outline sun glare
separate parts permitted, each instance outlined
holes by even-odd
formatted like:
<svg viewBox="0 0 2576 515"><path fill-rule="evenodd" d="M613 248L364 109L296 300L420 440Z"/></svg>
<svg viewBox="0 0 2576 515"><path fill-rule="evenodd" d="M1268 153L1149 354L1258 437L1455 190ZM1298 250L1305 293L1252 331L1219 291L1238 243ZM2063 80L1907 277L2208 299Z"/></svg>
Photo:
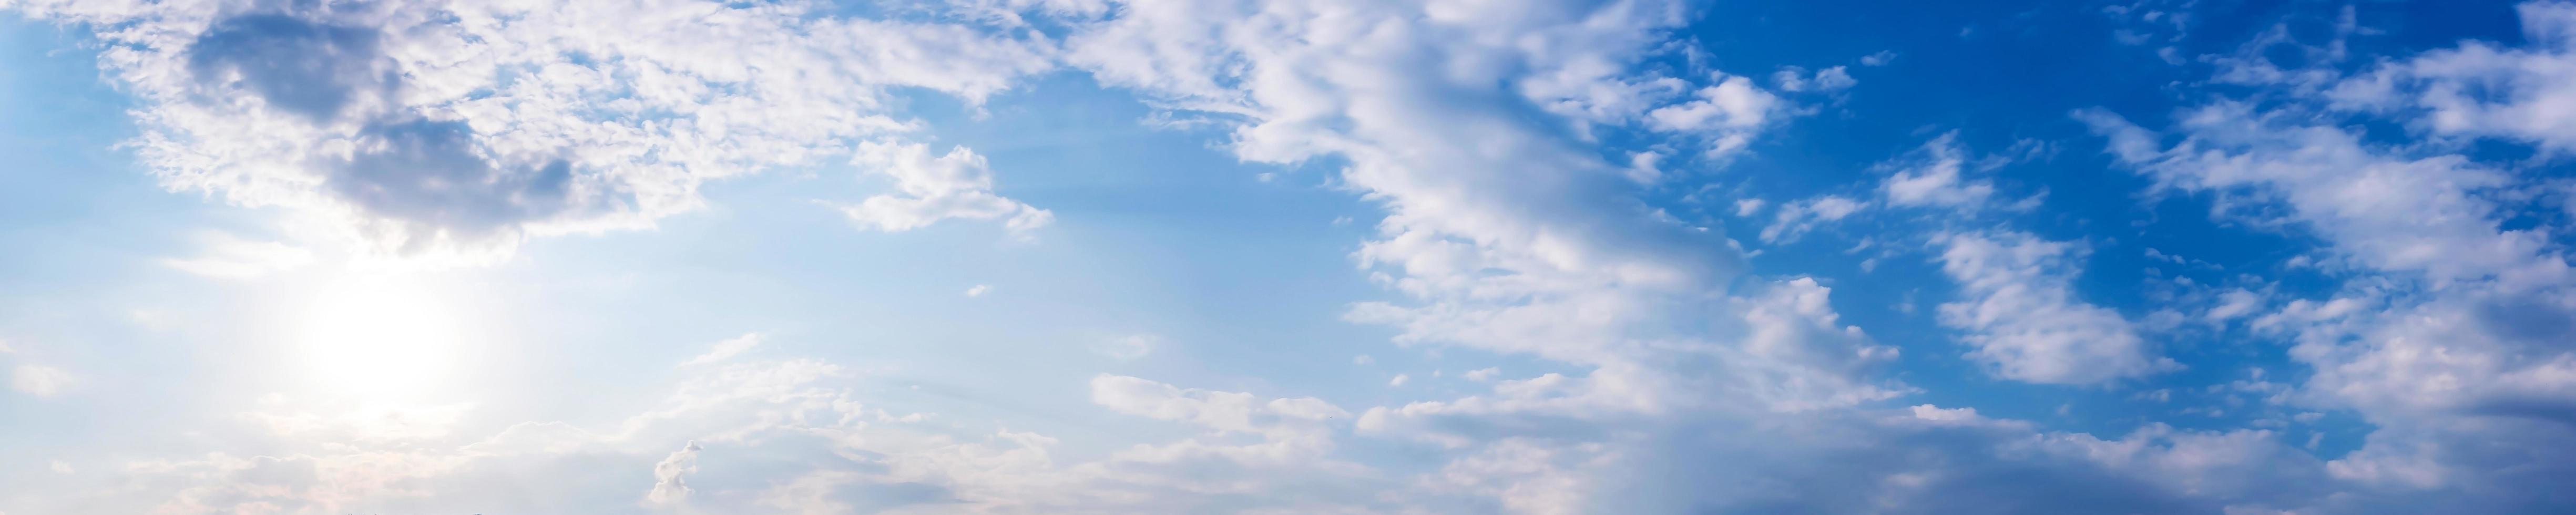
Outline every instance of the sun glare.
<svg viewBox="0 0 2576 515"><path fill-rule="evenodd" d="M462 332L451 302L420 276L380 275L343 278L319 290L301 316L300 345L306 368L324 393L371 398L400 398L420 395L438 386L442 377L450 372L462 341Z"/></svg>

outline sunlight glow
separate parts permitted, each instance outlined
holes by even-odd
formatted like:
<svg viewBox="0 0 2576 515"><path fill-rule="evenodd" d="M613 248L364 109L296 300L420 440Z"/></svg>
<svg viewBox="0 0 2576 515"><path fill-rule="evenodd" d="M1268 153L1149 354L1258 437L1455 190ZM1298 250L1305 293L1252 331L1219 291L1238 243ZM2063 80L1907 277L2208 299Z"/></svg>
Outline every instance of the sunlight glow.
<svg viewBox="0 0 2576 515"><path fill-rule="evenodd" d="M342 278L320 289L302 315L298 343L310 375L326 393L369 398L403 398L427 393L440 385L442 377L451 372L464 335L450 299L442 297L422 276L375 275Z"/></svg>

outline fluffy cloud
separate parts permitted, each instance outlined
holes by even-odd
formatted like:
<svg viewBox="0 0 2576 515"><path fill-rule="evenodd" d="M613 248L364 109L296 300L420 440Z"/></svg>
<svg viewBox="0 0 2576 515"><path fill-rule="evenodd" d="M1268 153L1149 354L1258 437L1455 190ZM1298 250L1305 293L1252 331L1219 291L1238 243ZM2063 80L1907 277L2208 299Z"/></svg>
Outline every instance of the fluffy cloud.
<svg viewBox="0 0 2576 515"><path fill-rule="evenodd" d="M372 249L408 255L489 255L528 235L649 227L656 218L697 207L699 184L859 149L861 162L880 165L904 195L877 202L882 227L914 226L946 216L989 217L998 208L1019 228L1042 224L1044 213L989 194L989 178L958 176L955 169L911 167L900 142L860 147L858 142L900 137L916 125L889 112L889 88L924 88L978 102L1024 75L1051 67L1049 46L959 26L823 16L807 3L733 4L687 0L568 4L474 1L380 4L291 2L81 2L29 0L9 6L42 19L83 24L107 41L102 66L144 102L135 113L144 130L136 148L170 189L211 192L237 204L287 207L349 229ZM950 157L982 164L960 149Z"/></svg>
<svg viewBox="0 0 2576 515"><path fill-rule="evenodd" d="M463 408L249 416L270 438L212 454L127 463L120 489L66 495L48 512L567 512L604 506L683 505L714 512L1471 512L1582 513L1779 512L1983 513L2496 510L2548 505L2547 480L2565 477L2576 361L2562 346L2572 314L2564 260L2538 229L2507 229L2500 192L2527 186L2499 168L2429 149L2370 146L2350 131L2300 116L2357 105L2285 113L2221 101L2160 133L2094 110L2079 115L2110 139L2117 160L2168 189L2281 207L2231 215L2317 234L2352 284L2330 297L2219 304L2250 333L2295 342L2290 355L2316 372L2277 400L2359 412L2379 428L2359 452L2328 461L2285 446L2271 429L2194 430L2151 424L2113 440L1899 399L1920 391L1884 371L1902 356L1841 316L1828 281L1743 275L1734 241L1684 225L1641 201L1658 148L1603 149L1595 129L1628 129L1649 142L1733 154L1795 112L1792 92L1850 87L1838 66L1772 92L1717 69L1670 72L1643 65L1688 17L1688 4L1656 1L1063 1L974 3L1007 29L833 17L808 4L665 2L354 7L311 4L232 11L210 5L16 2L25 11L108 27L110 71L146 98L144 150L170 185L345 217L393 251L501 245L522 235L639 226L692 205L703 180L844 154L894 187L842 210L861 227L897 232L959 217L1034 229L1052 215L995 193L991 169L974 151L908 142L910 124L887 113L885 89L913 86L977 100L1061 62L1176 115L1205 116L1249 162L1335 164L1338 182L1387 212L1352 258L1397 298L1350 305L1345 319L1393 328L1398 344L1528 360L1433 398L1351 409L1323 399L1211 390L1101 373L1083 384L1094 407L1181 436L1118 441L1095 453L1037 431L890 413L861 397L853 369L819 360L742 361L756 334L729 340L673 369L678 380L638 414L610 421L520 423L482 436L452 423ZM2074 293L2085 256L2080 246L1989 226L1951 229L1929 242L1962 295L1940 309L1940 323L1968 334L1969 356L2003 379L2094 386L2172 369L2131 321ZM1874 201L1834 195L1781 204L1764 240L1783 240L1878 205L1972 210L1992 197L1991 184L1962 176L1965 152L1946 135L1891 168ZM1417 462L1363 462L1344 450L1353 437ZM2527 139L2546 131L2440 129ZM1103 352L1143 356L1149 339ZM524 477L573 478L537 490Z"/></svg>
<svg viewBox="0 0 2576 515"><path fill-rule="evenodd" d="M11 356L17 363L10 371L10 386L18 392L38 397L49 397L59 394L74 383L74 378L67 370L36 362L22 356L15 356L21 353L21 349L11 346L6 340L0 340L0 356Z"/></svg>
<svg viewBox="0 0 2576 515"><path fill-rule="evenodd" d="M2333 121L2346 114L2393 114L2428 133L2500 138L2548 149L2559 144L2548 122L2491 108L2541 113L2561 82L2542 77L2564 53L2576 11L2562 4L2534 3L2520 8L2532 49L2501 49L2478 41L2383 65L2362 75L2327 80L2334 88L2304 91L2272 105L2225 100L2182 112L2168 131L2151 131L2103 110L2075 113L2106 138L2116 159L2168 189L2214 197L2221 217L2315 237L2323 243L2322 267L2343 285L2333 292L2261 309L2248 322L2261 334L2291 341L2290 355L2316 371L2291 394L2291 401L2356 411L2378 428L2359 451L2327 463L2331 476L2374 489L2362 497L2394 510L2448 506L2506 510L2552 503L2543 486L2571 473L2561 452L2575 436L2566 425L2576 401L2576 355L2564 346L2576 315L2576 282L2549 226L2518 228L2509 219L2564 220L2547 205L2515 201L2538 180L2512 164L2486 163L2445 145L2385 144ZM2472 79L2495 94L2473 101L2459 95Z"/></svg>
<svg viewBox="0 0 2576 515"><path fill-rule="evenodd" d="M1879 184L1878 190L1884 200L1894 206L1919 207L1944 207L1956 209L1975 209L1983 207L1995 193L1994 185L1985 181L1963 179L1962 174L1965 163L1964 151L1957 147L1955 130L1922 145L1919 160L1910 166L1889 166L1895 170Z"/></svg>
<svg viewBox="0 0 2576 515"><path fill-rule="evenodd" d="M29 363L21 363L11 370L11 386L19 392L40 397L49 397L60 393L73 382L72 376L62 369L45 365Z"/></svg>
<svg viewBox="0 0 2576 515"><path fill-rule="evenodd" d="M2576 50L2576 5L2559 2L2530 2L2517 7L2528 47L2514 48L2478 41L2463 42L2459 47L2426 52L2407 59L2382 64L2369 72L2335 81L2326 95L2339 107L2387 112L2409 118L2416 127L2438 134L2505 138L2533 143L2558 154L2576 150L2576 123L2556 114L2576 100Z"/></svg>
<svg viewBox="0 0 2576 515"><path fill-rule="evenodd" d="M656 481L645 497L645 503L652 505L685 505L692 490L686 484L684 476L695 471L698 454L702 451L702 447L693 441L679 450L672 453L662 461L654 465L653 471Z"/></svg>
<svg viewBox="0 0 2576 515"><path fill-rule="evenodd" d="M1986 364L1999 377L2039 383L2090 384L2143 375L2179 366L2170 360L2154 356L2149 345L2128 320L2115 311L2080 300L2074 290L2074 279L2079 272L2081 253L2073 244L2043 240L2026 233L1954 233L1941 238L1944 249L1940 256L1943 272L1960 284L1961 300L1940 305L1940 320L1944 325L1969 332L1966 341L1976 347L1969 356Z"/></svg>
<svg viewBox="0 0 2576 515"><path fill-rule="evenodd" d="M1051 212L992 194L991 172L984 158L963 147L953 147L946 153L933 157L926 145L867 142L858 146L852 164L873 169L894 179L900 193L871 197L858 204L841 206L843 213L862 227L891 232L920 228L947 218L985 219L1006 218L1006 227L1019 234L1045 226L1054 220Z"/></svg>

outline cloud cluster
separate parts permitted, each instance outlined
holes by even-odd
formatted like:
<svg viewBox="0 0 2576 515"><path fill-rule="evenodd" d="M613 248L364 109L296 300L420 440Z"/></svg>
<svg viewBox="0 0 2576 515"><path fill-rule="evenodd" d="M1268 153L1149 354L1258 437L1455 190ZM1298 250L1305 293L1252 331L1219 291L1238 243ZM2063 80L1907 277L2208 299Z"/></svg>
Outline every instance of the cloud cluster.
<svg viewBox="0 0 2576 515"><path fill-rule="evenodd" d="M2154 358L2150 347L2128 320L2115 311L2079 300L2074 292L2075 261L2082 253L2071 243L2042 240L2027 234L2006 232L1981 234L1952 234L1941 237L1944 248L1940 256L1943 272L1961 284L1961 300L1939 306L1940 322L1968 333L1965 341L1976 348L1969 356L1992 367L1995 376L2038 383L2089 384L2142 375L2179 366L2170 359Z"/></svg>
<svg viewBox="0 0 2576 515"><path fill-rule="evenodd" d="M2317 297L2246 299L2247 331L2292 342L2289 355L2315 371L2293 394L2295 401L2324 408L2353 410L2378 427L2360 450L2326 464L2333 478L2371 487L2359 496L2406 507L2510 510L2568 502L2544 486L2572 473L2562 452L2576 436L2576 350L2564 345L2576 330L2576 283L2558 237L2568 214L2563 207L2518 200L2551 180L2519 169L2533 164L2484 161L2448 144L2386 141L2339 122L2356 117L2390 117L2410 128L2407 140L2475 136L2533 145L2548 153L2563 143L2551 125L2520 113L2540 113L2567 81L2542 76L2568 58L2567 33L2576 29L2576 6L2534 2L2519 9L2531 48L2503 49L2475 41L2343 76L2323 62L2299 70L2320 87L2288 86L2291 101L2266 104L2224 99L2178 113L2171 129L2152 131L2104 110L2077 111L2076 116L2106 138L2115 160L2156 181L2161 189L2216 197L2219 217L2308 236L2322 243L2312 262L2342 283L2338 290Z"/></svg>
<svg viewBox="0 0 2576 515"><path fill-rule="evenodd" d="M350 230L368 249L402 255L503 253L523 236L651 226L655 219L697 207L704 182L779 166L812 164L825 155L857 153L858 164L889 177L902 195L865 202L877 227L895 231L950 217L989 218L1008 214L1015 229L1043 225L1046 213L994 195L980 159L959 148L945 162L903 158L916 125L891 110L891 90L914 87L979 102L1022 76L1053 67L1049 44L955 25L818 16L817 4L662 0L568 4L470 0L431 2L87 2L24 0L5 6L38 18L85 25L107 43L101 60L109 75L142 99L137 149L170 189L208 192L244 206L284 206Z"/></svg>

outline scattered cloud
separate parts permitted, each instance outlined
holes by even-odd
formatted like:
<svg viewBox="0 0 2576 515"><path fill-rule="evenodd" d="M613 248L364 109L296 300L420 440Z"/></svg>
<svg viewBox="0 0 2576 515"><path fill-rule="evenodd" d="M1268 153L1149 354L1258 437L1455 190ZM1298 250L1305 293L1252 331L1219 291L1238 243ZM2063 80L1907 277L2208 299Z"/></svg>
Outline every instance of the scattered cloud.
<svg viewBox="0 0 2576 515"><path fill-rule="evenodd" d="M315 260L313 253L307 249L278 242L260 242L243 240L223 233L206 233L199 238L204 247L199 256L188 258L173 258L161 260L166 266L200 276L232 279L256 277L294 269L310 264Z"/></svg>
<svg viewBox="0 0 2576 515"><path fill-rule="evenodd" d="M724 361L743 353L758 345L766 338L763 334L754 332L746 334L718 342L706 352L682 362L680 366L684 367L704 365Z"/></svg>
<svg viewBox="0 0 2576 515"><path fill-rule="evenodd" d="M1162 336L1149 334L1138 334L1099 340L1090 346L1091 352L1120 361L1131 361L1145 357L1164 345Z"/></svg>
<svg viewBox="0 0 2576 515"><path fill-rule="evenodd" d="M12 368L11 386L19 392L39 397L50 397L61 393L73 383L73 376L60 368L39 364L21 363Z"/></svg>
<svg viewBox="0 0 2576 515"><path fill-rule="evenodd" d="M2027 233L1953 233L1942 237L1941 270L1960 284L1960 299L1939 306L1941 324L1967 332L1964 340L1975 348L1968 355L1988 366L1997 377L2038 383L2093 384L2178 368L2172 360L2154 356L2147 340L2118 312L2078 299L2073 286L2084 253L2075 244L2043 240Z"/></svg>
<svg viewBox="0 0 2576 515"><path fill-rule="evenodd" d="M852 164L871 169L894 180L900 193L873 196L858 204L838 206L846 216L863 228L891 232L917 229L948 218L983 219L1006 219L1005 225L1020 236L1052 223L1053 213L992 194L992 176L985 159L962 147L952 147L947 153L934 156L926 145L867 142L858 145Z"/></svg>

